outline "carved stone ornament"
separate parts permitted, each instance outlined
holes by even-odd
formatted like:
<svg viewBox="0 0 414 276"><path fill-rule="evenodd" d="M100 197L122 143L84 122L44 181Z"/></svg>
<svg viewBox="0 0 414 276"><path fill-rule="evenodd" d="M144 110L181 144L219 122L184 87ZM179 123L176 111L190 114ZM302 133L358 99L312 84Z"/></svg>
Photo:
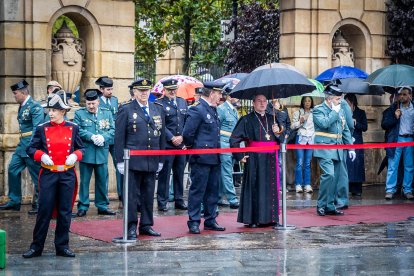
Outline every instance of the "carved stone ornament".
<svg viewBox="0 0 414 276"><path fill-rule="evenodd" d="M333 67L340 66L349 66L354 67L354 53L353 49L349 46L349 44L340 31L337 31L334 37L332 44L333 51L332 60L332 65Z"/></svg>

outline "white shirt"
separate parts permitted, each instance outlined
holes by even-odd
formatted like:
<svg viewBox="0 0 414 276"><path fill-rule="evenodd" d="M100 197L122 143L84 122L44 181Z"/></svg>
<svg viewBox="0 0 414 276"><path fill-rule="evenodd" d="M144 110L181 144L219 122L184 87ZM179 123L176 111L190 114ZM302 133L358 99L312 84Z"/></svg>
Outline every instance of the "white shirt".
<svg viewBox="0 0 414 276"><path fill-rule="evenodd" d="M28 95L24 102L20 105L23 106L24 106L30 98L32 96Z"/></svg>
<svg viewBox="0 0 414 276"><path fill-rule="evenodd" d="M299 140L298 141L299 144L313 144L314 142L314 137L315 133L313 119L312 112L312 108L309 112L305 112L302 108L295 112L294 111L291 128L294 129L298 129ZM308 117L302 124L300 121L300 116L305 116L303 115L308 115Z"/></svg>
<svg viewBox="0 0 414 276"><path fill-rule="evenodd" d="M136 100L139 105L141 108L145 106L146 108L146 110L149 116L150 113L148 103L147 101L147 105L145 105L141 104L138 100Z"/></svg>

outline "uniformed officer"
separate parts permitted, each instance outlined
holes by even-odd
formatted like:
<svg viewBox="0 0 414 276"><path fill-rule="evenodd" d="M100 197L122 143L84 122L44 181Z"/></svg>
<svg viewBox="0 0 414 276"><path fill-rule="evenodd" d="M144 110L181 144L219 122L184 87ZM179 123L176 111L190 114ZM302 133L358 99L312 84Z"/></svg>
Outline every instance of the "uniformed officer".
<svg viewBox="0 0 414 276"><path fill-rule="evenodd" d="M187 102L182 98L176 96L178 86L177 85L177 80L173 79L169 79L162 82L164 91L164 97L160 98L156 102L162 105L165 113L166 133L166 149L185 149L183 141L182 133L187 112ZM168 211L167 205L169 194L170 172L173 171L173 186L175 205L175 209L186 210L188 209L183 199L184 173L186 159L186 155L167 155L165 159L162 170L160 172L158 178L157 198L158 204L158 210L163 211Z"/></svg>
<svg viewBox="0 0 414 276"><path fill-rule="evenodd" d="M81 138L85 146L85 153L80 164L80 184L77 217L84 217L89 207L89 186L92 173L95 172L95 206L97 207L99 215L114 215L117 213L108 209L109 200L108 197L108 162L109 144L113 143L115 129L112 114L108 109L100 106L99 99L100 91L96 89L87 89L84 94L84 98L86 103L86 107L80 109L75 112L74 123L79 124L80 134Z"/></svg>
<svg viewBox="0 0 414 276"><path fill-rule="evenodd" d="M331 144L335 145L348 144L353 145L352 137L345 119L345 114L340 105L342 91L334 84L326 86L325 93L325 101L313 109L313 116L315 131L315 144ZM335 194L339 181L345 181L347 184L347 174L346 167L341 163L346 161L346 152L341 149L323 149L314 151L314 155L317 159L321 168L320 187L317 204L317 214L321 216L330 215L343 215L344 213L338 210L334 204ZM348 152L351 159L354 160L356 155L354 150Z"/></svg>
<svg viewBox="0 0 414 276"><path fill-rule="evenodd" d="M38 102L34 101L32 97L29 94L28 83L24 80L23 80L11 86L14 97L19 106L17 118L19 125L20 140L12 157L8 169L8 176L9 192L8 196L10 201L0 206L0 210L13 210L18 211L20 210L22 194L21 189L21 173L27 166L34 186L34 196L32 204L32 210L29 211L29 214L36 214L38 207L37 201L38 197L38 176L40 169L40 163L33 160L26 155L26 149L37 126L43 122L43 109Z"/></svg>
<svg viewBox="0 0 414 276"><path fill-rule="evenodd" d="M102 76L96 80L95 84L99 86L99 89L101 93L100 98L100 107L104 107L111 111L113 119L115 122L118 111L118 98L112 94L113 92L113 80L106 76ZM109 145L109 151L112 157L112 159L115 169L116 176L117 190L119 200L122 200L122 186L123 180L122 176L119 172L116 167L115 150L114 143L112 140Z"/></svg>
<svg viewBox="0 0 414 276"><path fill-rule="evenodd" d="M57 81L51 80L53 81L48 82L46 89L46 97L43 101L42 99L41 102L42 107L46 107L47 103L47 98L48 100L49 95L56 93L62 89L62 87ZM47 109L44 109L44 120L45 122L50 120Z"/></svg>
<svg viewBox="0 0 414 276"><path fill-rule="evenodd" d="M220 121L220 148L230 148L229 140L232 132L238 121L238 113L234 105L238 102L239 99L233 98L229 95L232 90L232 85L226 85L223 89L223 95L225 98L225 102L216 108L217 110ZM219 206L226 206L230 205L230 208L234 209L238 209L239 205L239 201L236 195L233 180L233 158L231 153L220 154L221 168L221 175L219 189ZM228 202L228 204L222 201L225 196Z"/></svg>
<svg viewBox="0 0 414 276"><path fill-rule="evenodd" d="M78 125L64 120L64 115L71 107L67 101L66 93L62 90L48 97L47 108L49 108L50 121L44 123L38 126L26 150L27 154L36 161L41 162L42 169L39 175L39 184L40 188L39 199L39 211L36 220L36 224L33 231L33 240L28 251L23 254L23 258L31 258L41 256L44 248L44 244L47 236L49 225L53 212L56 211L57 215L54 244L57 256L68 257L75 257L75 255L69 248L69 231L71 220L72 205L76 197L76 182L75 163L83 158L83 144L79 134L79 130Z"/></svg>
<svg viewBox="0 0 414 276"><path fill-rule="evenodd" d="M224 231L226 229L218 225L216 221L216 212L219 193L220 165L220 159L219 154L213 154L201 155L195 154L190 157L192 183L189 190L188 208L189 220L187 223L190 233L195 234L200 234L199 226L201 221L201 203L203 203L204 209L204 230ZM187 118L183 133L184 144L188 147L195 149L220 148L220 143L219 120L216 108L221 98L223 83L208 82L204 84L203 92L198 104L189 109Z"/></svg>
<svg viewBox="0 0 414 276"><path fill-rule="evenodd" d="M148 101L149 96L152 83L147 79L138 79L133 84L134 96L135 100L125 104L119 110L115 125L115 148L116 160L123 160L124 149L139 150L154 150L165 149L165 118L163 107L157 103L152 103ZM162 169L163 160L163 156L131 156L129 164L129 171L128 186L129 190L128 199L128 239L136 239L137 236L136 231L138 221L137 214L137 206L140 202L141 215L139 226L139 235L161 236L161 234L153 230L153 208L156 172ZM124 174L124 162L118 162L117 166L120 173Z"/></svg>

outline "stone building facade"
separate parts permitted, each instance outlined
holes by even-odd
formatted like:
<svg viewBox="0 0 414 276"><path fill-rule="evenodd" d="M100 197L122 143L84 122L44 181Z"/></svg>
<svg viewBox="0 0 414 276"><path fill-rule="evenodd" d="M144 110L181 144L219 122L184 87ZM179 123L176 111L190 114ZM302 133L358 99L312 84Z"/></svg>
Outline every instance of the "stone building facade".
<svg viewBox="0 0 414 276"><path fill-rule="evenodd" d="M7 168L12 154L19 140L17 120L16 122L18 106L14 101L10 86L23 78L30 84L31 94L36 101L46 97L46 83L51 80L51 48L52 28L54 23L61 15L65 15L74 22L81 38L86 43L84 69L80 83L80 92L88 88L96 87L94 83L99 76L106 75L114 79L114 94L122 101L128 100L129 96L127 85L131 83L134 75L135 23L135 8L132 0L1 0L0 5L0 202L4 199L8 189L7 178ZM32 185L28 182L29 178L24 176L23 198L27 201L31 194ZM112 165L110 165L110 191L116 192L116 185Z"/></svg>

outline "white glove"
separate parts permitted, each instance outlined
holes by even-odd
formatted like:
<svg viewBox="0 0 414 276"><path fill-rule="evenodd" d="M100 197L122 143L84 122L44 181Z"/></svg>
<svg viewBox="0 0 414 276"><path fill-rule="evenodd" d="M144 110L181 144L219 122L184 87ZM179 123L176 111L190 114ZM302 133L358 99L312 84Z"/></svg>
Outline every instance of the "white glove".
<svg viewBox="0 0 414 276"><path fill-rule="evenodd" d="M352 138L353 144L355 142L355 138L353 136Z"/></svg>
<svg viewBox="0 0 414 276"><path fill-rule="evenodd" d="M339 112L341 108L340 104L336 105L337 106L333 105L332 108L332 109L338 113L339 113Z"/></svg>
<svg viewBox="0 0 414 276"><path fill-rule="evenodd" d="M53 166L54 164L53 160L52 160L48 154L44 153L41 157L41 162L46 165L49 166Z"/></svg>
<svg viewBox="0 0 414 276"><path fill-rule="evenodd" d="M356 157L356 152L353 150L349 150L348 154L350 159L351 159L352 163L355 159Z"/></svg>
<svg viewBox="0 0 414 276"><path fill-rule="evenodd" d="M157 173L158 173L162 170L163 166L163 163L159 163Z"/></svg>
<svg viewBox="0 0 414 276"><path fill-rule="evenodd" d="M101 135L96 135L97 144L95 145L99 146L103 146L105 141L104 137Z"/></svg>
<svg viewBox="0 0 414 276"><path fill-rule="evenodd" d="M124 175L124 164L122 161L121 163L117 163L117 169L120 174Z"/></svg>
<svg viewBox="0 0 414 276"><path fill-rule="evenodd" d="M77 160L77 155L73 153L71 154L66 158L66 162L64 163L68 166L70 166L74 165Z"/></svg>

